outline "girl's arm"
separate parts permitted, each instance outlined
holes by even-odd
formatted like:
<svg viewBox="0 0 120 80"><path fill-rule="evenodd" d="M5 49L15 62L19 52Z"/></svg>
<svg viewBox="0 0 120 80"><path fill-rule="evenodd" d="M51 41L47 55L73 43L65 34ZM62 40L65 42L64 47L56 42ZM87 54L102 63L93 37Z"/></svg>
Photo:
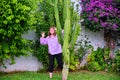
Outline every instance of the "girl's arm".
<svg viewBox="0 0 120 80"><path fill-rule="evenodd" d="M48 43L48 36L47 38L41 37L40 40L40 44L45 45Z"/></svg>
<svg viewBox="0 0 120 80"><path fill-rule="evenodd" d="M48 36L47 38L43 38L45 37L45 32L42 32L41 36L42 36L40 39L40 44L45 45L46 45L48 41Z"/></svg>

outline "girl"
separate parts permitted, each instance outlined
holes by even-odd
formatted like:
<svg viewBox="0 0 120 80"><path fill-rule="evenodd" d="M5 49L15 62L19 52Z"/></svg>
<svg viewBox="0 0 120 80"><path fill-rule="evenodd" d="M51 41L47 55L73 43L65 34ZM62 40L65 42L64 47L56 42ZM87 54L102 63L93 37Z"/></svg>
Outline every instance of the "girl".
<svg viewBox="0 0 120 80"><path fill-rule="evenodd" d="M47 44L48 46L49 60L49 75L51 79L52 77L52 76L54 65L54 59L56 58L59 68L63 69L61 68L63 68L62 57L62 48L59 42L58 43L58 39L56 33L56 28L54 27L50 27L49 34L45 39L45 34L43 31L42 36L40 39L40 43L43 45Z"/></svg>

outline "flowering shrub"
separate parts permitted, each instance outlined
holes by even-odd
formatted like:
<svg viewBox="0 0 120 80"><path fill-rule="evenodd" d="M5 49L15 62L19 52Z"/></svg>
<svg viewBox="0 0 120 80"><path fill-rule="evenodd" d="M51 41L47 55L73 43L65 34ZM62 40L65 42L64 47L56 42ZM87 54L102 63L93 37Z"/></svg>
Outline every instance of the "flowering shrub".
<svg viewBox="0 0 120 80"><path fill-rule="evenodd" d="M118 4L117 1L113 0L82 0L81 2L82 8L82 12L81 16L84 20L84 22L82 22L82 26L83 25L88 28L94 31L102 29L115 30L120 30L120 23L119 25L120 21L120 11L119 4L120 6L119 2Z"/></svg>

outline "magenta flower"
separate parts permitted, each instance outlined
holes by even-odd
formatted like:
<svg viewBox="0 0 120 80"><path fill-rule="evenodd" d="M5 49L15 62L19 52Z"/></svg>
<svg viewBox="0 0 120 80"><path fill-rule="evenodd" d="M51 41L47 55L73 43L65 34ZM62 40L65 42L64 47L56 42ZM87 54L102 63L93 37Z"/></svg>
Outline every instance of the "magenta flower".
<svg viewBox="0 0 120 80"><path fill-rule="evenodd" d="M113 26L112 26L115 31L118 27L117 24L113 24Z"/></svg>
<svg viewBox="0 0 120 80"><path fill-rule="evenodd" d="M102 17L105 15L102 13L101 12L99 16Z"/></svg>
<svg viewBox="0 0 120 80"><path fill-rule="evenodd" d="M94 17L93 20L94 22L98 22L100 20L96 17Z"/></svg>
<svg viewBox="0 0 120 80"><path fill-rule="evenodd" d="M101 26L104 27L106 27L108 23L106 22L101 22Z"/></svg>
<svg viewBox="0 0 120 80"><path fill-rule="evenodd" d="M92 20L91 16L90 18L89 16L88 20Z"/></svg>
<svg viewBox="0 0 120 80"><path fill-rule="evenodd" d="M95 25L95 27L93 27L95 30L95 28L98 29L100 25L101 26L102 26L103 29L107 27L107 29L111 29L115 30L119 28L120 28L120 23L119 25L120 21L120 11L119 7L116 6L117 3L115 3L115 0L82 0L83 5L82 3L82 5L83 9L82 7L83 11L82 14L83 14L82 18L84 19L84 22L81 23L85 25L83 26L87 25L85 26L89 28L92 30L92 28L90 27L88 26ZM90 22L87 22L92 24L90 25L86 23L84 23L86 19Z"/></svg>

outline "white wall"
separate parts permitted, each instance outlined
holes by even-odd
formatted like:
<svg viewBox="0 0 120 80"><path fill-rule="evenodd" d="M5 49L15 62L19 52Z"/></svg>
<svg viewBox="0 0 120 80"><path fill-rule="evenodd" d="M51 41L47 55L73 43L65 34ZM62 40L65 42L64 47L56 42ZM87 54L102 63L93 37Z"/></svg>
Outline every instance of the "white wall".
<svg viewBox="0 0 120 80"><path fill-rule="evenodd" d="M16 63L11 65L10 62L11 64L10 59L5 60L4 62L7 67L6 69L2 67L0 67L0 71L7 72L21 71L38 71L38 70L43 68L42 64L39 62L37 61L39 60L35 59L37 58L32 56L26 57L21 56L20 58L15 58Z"/></svg>
<svg viewBox="0 0 120 80"><path fill-rule="evenodd" d="M82 41L87 40L88 37L88 41L92 42L90 43L94 48L95 51L98 47L98 46L102 48L105 46L104 36L102 32L103 31L93 32L87 29L83 28L82 29L80 35L78 38L78 42L80 40L84 40ZM85 43L83 42L82 42L83 44ZM86 39L85 37L86 34Z"/></svg>

